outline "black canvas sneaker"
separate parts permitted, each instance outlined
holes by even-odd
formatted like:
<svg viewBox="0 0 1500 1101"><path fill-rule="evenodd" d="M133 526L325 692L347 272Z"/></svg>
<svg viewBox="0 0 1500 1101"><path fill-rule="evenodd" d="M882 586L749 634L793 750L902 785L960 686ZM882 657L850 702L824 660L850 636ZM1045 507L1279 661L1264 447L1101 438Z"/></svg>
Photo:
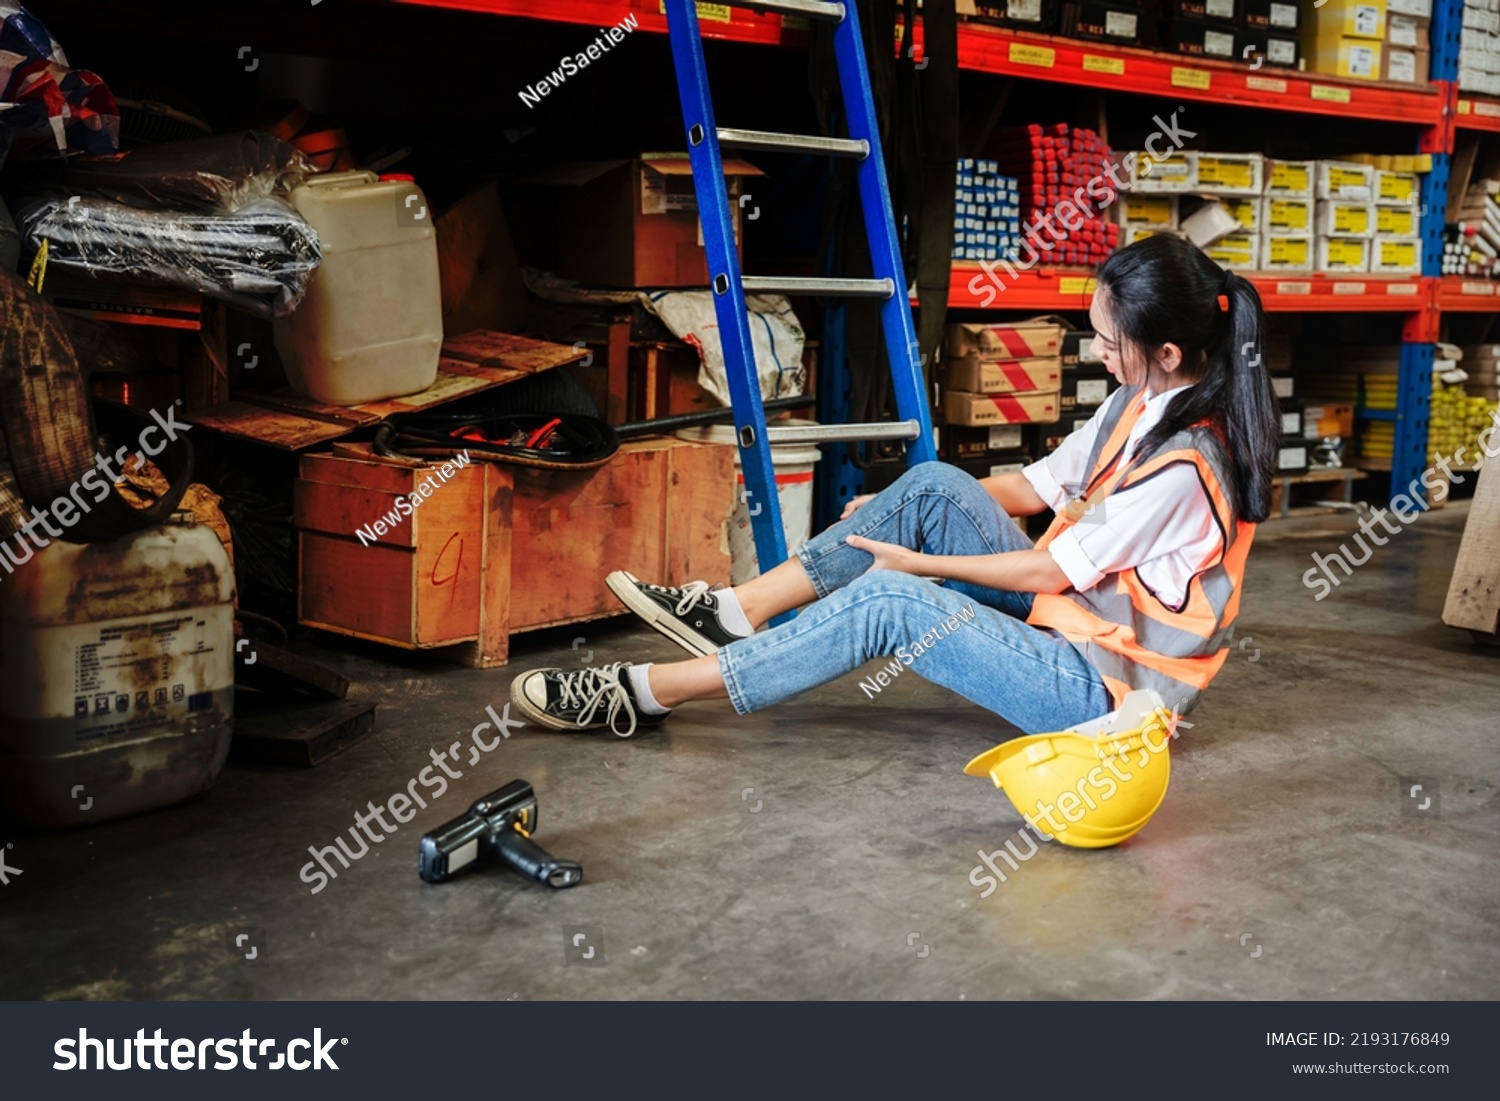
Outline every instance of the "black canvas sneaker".
<svg viewBox="0 0 1500 1101"><path fill-rule="evenodd" d="M576 731L607 728L623 739L635 735L639 728L658 726L667 714L648 716L641 713L625 672L631 663L619 662L593 668L565 670L557 668L540 669L521 674L511 684L511 700L526 718L550 729Z"/></svg>
<svg viewBox="0 0 1500 1101"><path fill-rule="evenodd" d="M746 636L733 633L720 621L718 600L706 582L694 581L681 588L644 583L626 571L614 571L607 576L606 584L625 605L651 626L696 656L701 656L716 652L719 648Z"/></svg>

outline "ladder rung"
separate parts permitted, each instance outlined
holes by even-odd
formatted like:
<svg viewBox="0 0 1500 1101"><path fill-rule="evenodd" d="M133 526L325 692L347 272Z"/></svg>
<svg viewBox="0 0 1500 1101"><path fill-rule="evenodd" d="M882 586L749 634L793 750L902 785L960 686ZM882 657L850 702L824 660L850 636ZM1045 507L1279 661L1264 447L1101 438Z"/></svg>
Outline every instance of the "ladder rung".
<svg viewBox="0 0 1500 1101"><path fill-rule="evenodd" d="M791 150L839 156L849 156L862 159L869 155L869 143L862 139L851 139L724 128L718 128L717 133L720 144L727 147L773 150Z"/></svg>
<svg viewBox="0 0 1500 1101"><path fill-rule="evenodd" d="M837 278L761 276L743 276L741 282L745 291L752 293L776 293L796 295L830 295L852 297L890 298L895 292L894 282L889 279L861 279Z"/></svg>
<svg viewBox="0 0 1500 1101"><path fill-rule="evenodd" d="M916 419L898 422L856 423L837 425L819 425L784 427L769 427L765 433L770 445L880 440L909 440L918 438L922 429Z"/></svg>
<svg viewBox="0 0 1500 1101"><path fill-rule="evenodd" d="M729 6L798 15L806 17L824 19L840 22L845 18L845 4L838 2L825 2L825 0L733 0Z"/></svg>

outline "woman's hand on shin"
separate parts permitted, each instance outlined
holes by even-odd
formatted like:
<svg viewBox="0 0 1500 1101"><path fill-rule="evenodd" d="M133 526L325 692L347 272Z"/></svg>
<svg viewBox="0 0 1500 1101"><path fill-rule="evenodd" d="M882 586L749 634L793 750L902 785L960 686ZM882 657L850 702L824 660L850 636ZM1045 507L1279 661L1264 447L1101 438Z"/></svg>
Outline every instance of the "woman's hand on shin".
<svg viewBox="0 0 1500 1101"><path fill-rule="evenodd" d="M881 569L907 573L917 573L919 564L924 557L921 553L896 544L880 542L856 535L846 536L845 542L850 546L865 551L875 557L871 569Z"/></svg>

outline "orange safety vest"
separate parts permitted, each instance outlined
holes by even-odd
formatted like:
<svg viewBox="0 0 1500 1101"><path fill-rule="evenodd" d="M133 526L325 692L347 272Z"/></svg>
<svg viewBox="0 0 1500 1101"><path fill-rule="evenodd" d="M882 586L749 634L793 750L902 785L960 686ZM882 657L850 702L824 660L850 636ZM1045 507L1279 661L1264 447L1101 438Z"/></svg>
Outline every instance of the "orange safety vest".
<svg viewBox="0 0 1500 1101"><path fill-rule="evenodd" d="M1101 675L1117 708L1131 689L1155 689L1179 714L1190 711L1225 661L1242 590L1244 569L1256 525L1239 521L1224 488L1230 478L1223 442L1207 422L1183 429L1150 454L1131 460L1124 453L1129 434L1147 404L1143 388L1126 388L1101 423L1088 466L1089 478L1084 495L1094 504L1119 491L1145 482L1169 466L1187 463L1195 467L1223 535L1219 552L1192 576L1181 607L1168 606L1142 580L1135 568L1108 575L1086 593L1071 589L1059 594L1036 594L1027 623L1058 630ZM1061 511L1035 546L1041 550L1076 522Z"/></svg>

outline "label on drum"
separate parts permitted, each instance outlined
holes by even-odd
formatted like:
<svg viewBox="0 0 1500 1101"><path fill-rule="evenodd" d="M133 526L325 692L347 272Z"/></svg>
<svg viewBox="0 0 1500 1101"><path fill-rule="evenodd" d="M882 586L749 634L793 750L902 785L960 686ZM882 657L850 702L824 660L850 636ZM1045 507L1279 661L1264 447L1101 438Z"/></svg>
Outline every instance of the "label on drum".
<svg viewBox="0 0 1500 1101"><path fill-rule="evenodd" d="M233 688L233 608L228 604L172 611L150 617L88 624L40 627L9 622L0 627L3 637L0 652L27 656L32 666L26 677L13 667L6 670L5 698L0 699L0 713L21 724L47 720L67 720L77 746L124 740L180 724L198 712L212 710L214 692Z"/></svg>

